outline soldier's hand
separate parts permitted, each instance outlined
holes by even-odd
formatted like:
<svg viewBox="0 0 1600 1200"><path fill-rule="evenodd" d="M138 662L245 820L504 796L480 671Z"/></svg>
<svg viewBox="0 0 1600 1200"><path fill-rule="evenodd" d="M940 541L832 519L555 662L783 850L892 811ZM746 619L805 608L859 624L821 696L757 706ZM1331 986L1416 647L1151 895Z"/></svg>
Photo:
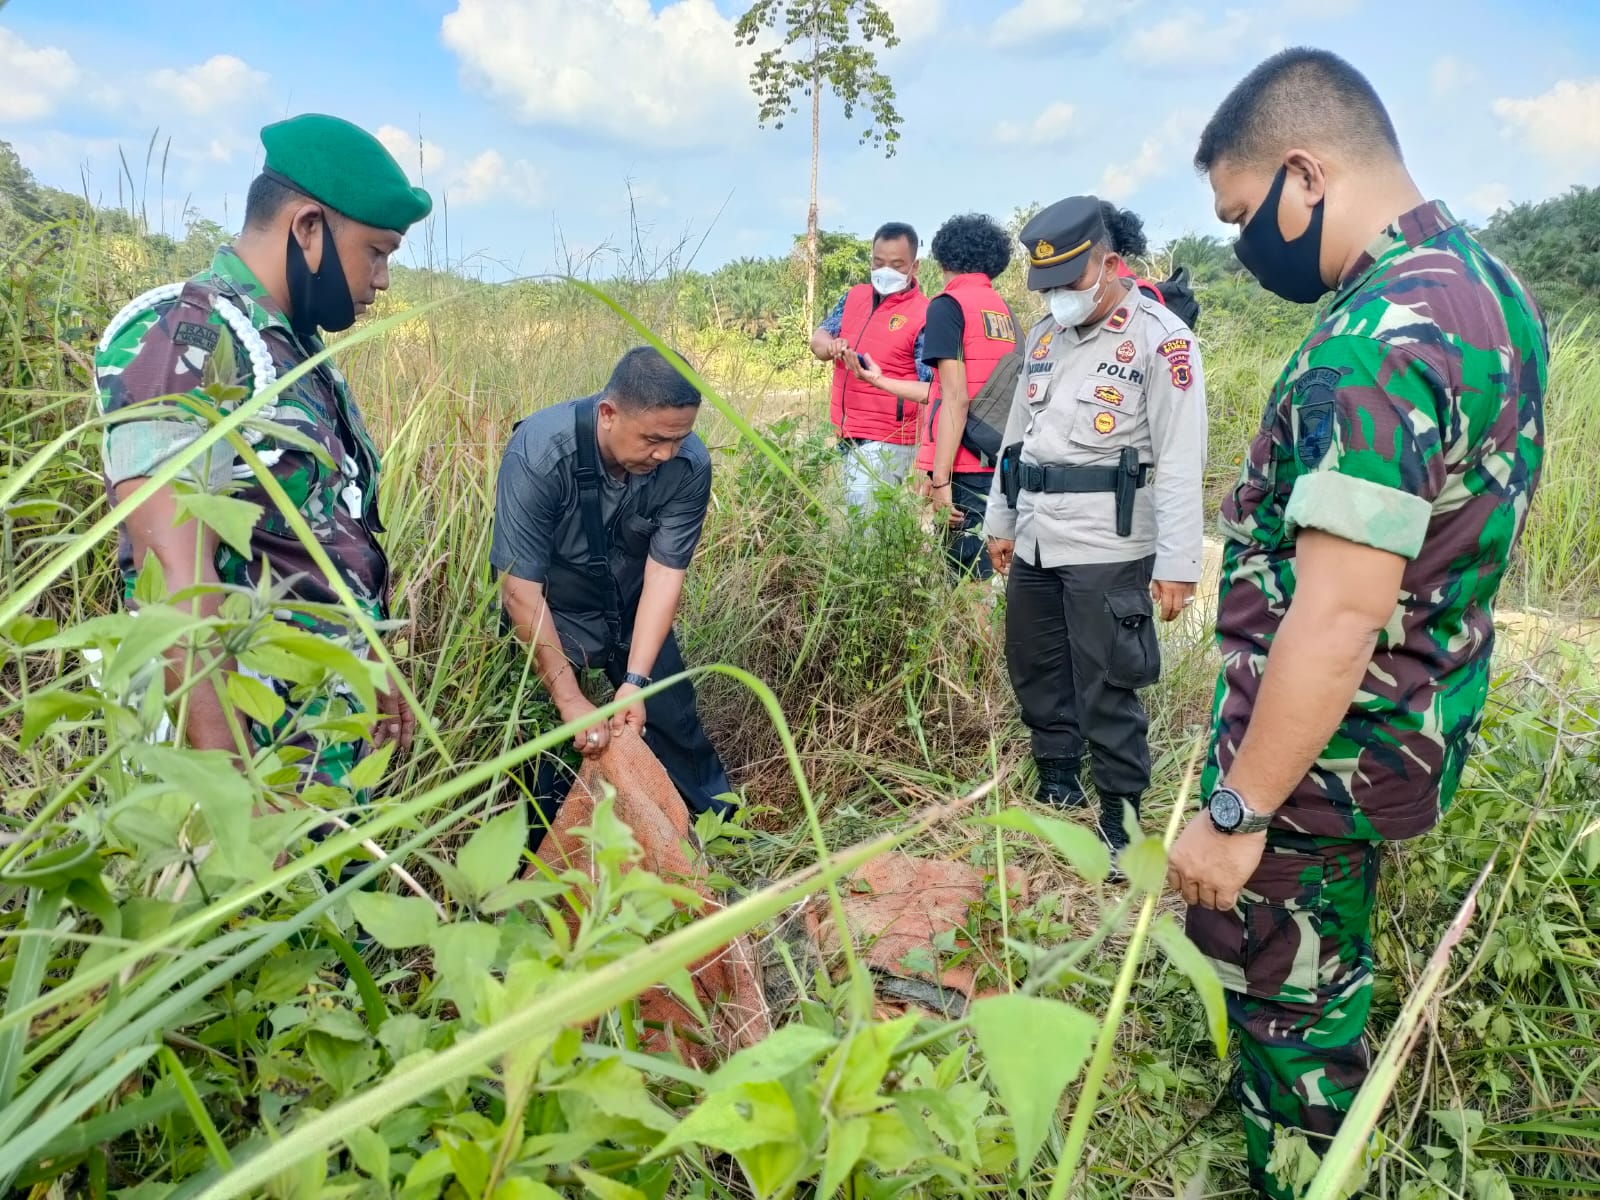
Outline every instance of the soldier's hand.
<svg viewBox="0 0 1600 1200"><path fill-rule="evenodd" d="M378 718L373 728L372 745L376 749L393 742L401 753L409 751L414 739L416 718L398 687L378 693Z"/></svg>
<svg viewBox="0 0 1600 1200"><path fill-rule="evenodd" d="M611 732L613 736L620 736L627 728L632 727L634 732L642 736L645 730L646 715L644 702L636 699L632 704L616 713L611 717ZM641 689L629 683L625 683L616 690L615 699L624 700L639 693Z"/></svg>
<svg viewBox="0 0 1600 1200"><path fill-rule="evenodd" d="M1193 583L1154 580L1150 586L1151 595L1163 621L1170 622L1180 615L1184 609L1193 603L1196 589Z"/></svg>
<svg viewBox="0 0 1600 1200"><path fill-rule="evenodd" d="M1208 813L1202 812L1193 817L1173 845L1169 858L1168 884L1189 904L1220 911L1229 910L1236 906L1241 890L1257 869L1264 852L1266 833L1224 835L1215 829Z"/></svg>
<svg viewBox="0 0 1600 1200"><path fill-rule="evenodd" d="M1015 544L1014 539L989 538L987 544L988 552L994 571L1003 576L1007 575L1013 558Z"/></svg>
<svg viewBox="0 0 1600 1200"><path fill-rule="evenodd" d="M602 720L593 723L574 735L574 747L583 757L593 757L603 752L609 744L611 733L610 723ZM585 697L577 694L558 707L564 724L590 717L596 712L596 706Z"/></svg>

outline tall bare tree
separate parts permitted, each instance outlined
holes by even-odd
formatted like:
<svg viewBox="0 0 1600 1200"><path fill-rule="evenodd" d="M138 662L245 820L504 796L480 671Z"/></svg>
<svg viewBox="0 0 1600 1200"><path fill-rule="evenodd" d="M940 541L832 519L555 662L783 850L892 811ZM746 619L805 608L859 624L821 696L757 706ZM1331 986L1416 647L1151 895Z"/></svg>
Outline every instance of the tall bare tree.
<svg viewBox="0 0 1600 1200"><path fill-rule="evenodd" d="M893 157L901 123L890 78L879 69L874 42L887 49L899 44L891 17L876 0L757 0L736 24L735 36L739 45L755 45L764 30L772 29L782 35L781 45L760 54L749 78L759 104L758 124L782 129L784 118L799 112L798 97L809 97L811 104L811 174L806 236L806 328L814 328L818 254L818 174L821 134L821 95L825 85L842 101L846 119L853 119L858 106L870 113L870 122L860 135L860 144L881 147L887 157Z"/></svg>

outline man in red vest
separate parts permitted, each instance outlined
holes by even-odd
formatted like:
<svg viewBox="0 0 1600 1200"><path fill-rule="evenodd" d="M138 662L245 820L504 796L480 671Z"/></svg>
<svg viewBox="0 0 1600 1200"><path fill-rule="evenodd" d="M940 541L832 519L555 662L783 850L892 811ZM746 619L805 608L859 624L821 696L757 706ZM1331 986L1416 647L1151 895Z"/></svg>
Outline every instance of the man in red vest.
<svg viewBox="0 0 1600 1200"><path fill-rule="evenodd" d="M921 338L928 303L918 283L918 235L909 224L893 222L882 225L873 237L871 283L856 284L841 298L811 337L811 350L818 359L834 363L830 416L838 434L844 466L847 505L866 514L871 512L878 487L901 485L910 470L916 451L918 418L933 375L921 362Z"/></svg>
<svg viewBox="0 0 1600 1200"><path fill-rule="evenodd" d="M947 278L943 292L928 304L922 358L935 372L921 429L915 468L926 475L918 484L939 512L949 511L946 553L957 575L988 579L993 573L982 530L994 467L963 441L969 405L1002 358L1016 347L1016 332L1011 312L992 284L1010 262L1013 240L994 219L976 213L949 218L935 235L930 249Z"/></svg>

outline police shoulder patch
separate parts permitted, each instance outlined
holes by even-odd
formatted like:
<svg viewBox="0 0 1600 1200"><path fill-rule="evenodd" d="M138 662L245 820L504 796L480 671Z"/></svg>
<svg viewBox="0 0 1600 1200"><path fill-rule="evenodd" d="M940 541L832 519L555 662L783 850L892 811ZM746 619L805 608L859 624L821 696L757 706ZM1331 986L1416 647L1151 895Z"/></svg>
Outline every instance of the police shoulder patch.
<svg viewBox="0 0 1600 1200"><path fill-rule="evenodd" d="M1193 376L1190 364L1186 361L1171 361L1170 368L1171 380L1174 386L1180 390L1187 390L1193 382Z"/></svg>
<svg viewBox="0 0 1600 1200"><path fill-rule="evenodd" d="M180 322L177 327L172 339L176 344L198 348L207 353L214 351L219 341L219 331L212 326L191 322Z"/></svg>
<svg viewBox="0 0 1600 1200"><path fill-rule="evenodd" d="M1175 337L1164 341L1158 350L1161 355L1170 359L1175 355L1180 354L1187 356L1190 349L1190 343L1187 338Z"/></svg>
<svg viewBox="0 0 1600 1200"><path fill-rule="evenodd" d="M1015 328L1010 314L988 310L981 310L986 339L1015 342L1016 338Z"/></svg>
<svg viewBox="0 0 1600 1200"><path fill-rule="evenodd" d="M904 314L894 314L889 319L887 328L891 331L896 331L905 326L907 319Z"/></svg>

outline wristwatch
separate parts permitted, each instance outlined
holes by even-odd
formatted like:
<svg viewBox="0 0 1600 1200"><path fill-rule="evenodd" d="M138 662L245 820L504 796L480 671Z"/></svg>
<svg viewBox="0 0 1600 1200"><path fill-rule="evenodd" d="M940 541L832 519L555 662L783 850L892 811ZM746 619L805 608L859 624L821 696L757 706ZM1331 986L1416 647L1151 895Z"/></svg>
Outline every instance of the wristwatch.
<svg viewBox="0 0 1600 1200"><path fill-rule="evenodd" d="M624 683L643 689L651 685L652 681L650 677L631 671L625 674Z"/></svg>
<svg viewBox="0 0 1600 1200"><path fill-rule="evenodd" d="M1238 792L1225 786L1219 786L1211 794L1206 806L1213 826L1220 833L1229 835L1255 833L1267 830L1271 822L1271 814L1262 814L1251 809Z"/></svg>

